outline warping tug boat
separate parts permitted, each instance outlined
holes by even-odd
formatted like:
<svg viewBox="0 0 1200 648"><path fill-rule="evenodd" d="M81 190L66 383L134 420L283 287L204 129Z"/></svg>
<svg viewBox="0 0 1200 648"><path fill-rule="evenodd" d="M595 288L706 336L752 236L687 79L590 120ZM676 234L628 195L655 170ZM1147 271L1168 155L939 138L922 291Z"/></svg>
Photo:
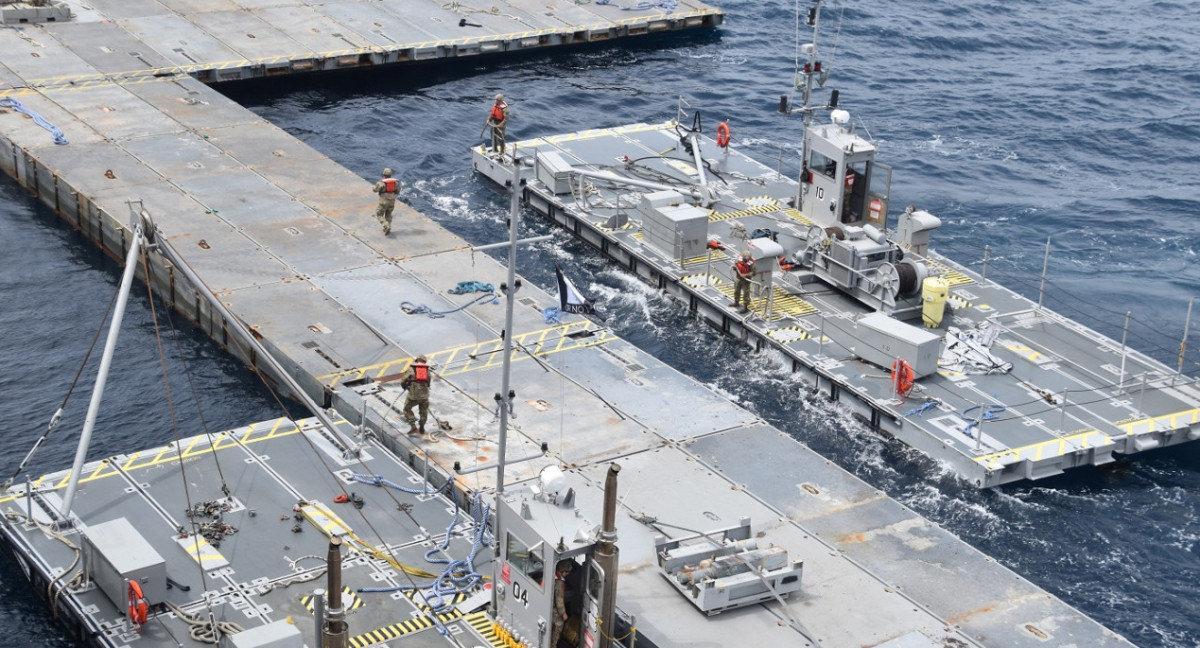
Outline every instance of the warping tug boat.
<svg viewBox="0 0 1200 648"><path fill-rule="evenodd" d="M473 149L474 169L500 185L509 185L515 168L532 168L533 179L522 188L526 203L646 281L679 299L709 324L756 347L782 351L808 388L844 404L867 424L947 464L970 483L982 487L1047 477L1074 467L1107 464L1119 456L1189 442L1200 438L1200 390L1181 364L1176 370L1059 314L1000 285L980 274L937 253L930 240L941 224L939 217L913 206L897 209L890 202L891 168L876 159L877 146L857 133L835 90L818 104L816 80L825 76L816 43L821 1L813 0L806 15L814 37L800 48L808 59L795 80L804 102L798 108L781 96L780 113L802 115L804 131L800 178L787 178L731 147L730 125L720 122L713 139L705 135L700 112L664 123L602 128L517 142L501 157L482 147ZM737 262L744 251L753 259L749 308L736 309Z"/></svg>

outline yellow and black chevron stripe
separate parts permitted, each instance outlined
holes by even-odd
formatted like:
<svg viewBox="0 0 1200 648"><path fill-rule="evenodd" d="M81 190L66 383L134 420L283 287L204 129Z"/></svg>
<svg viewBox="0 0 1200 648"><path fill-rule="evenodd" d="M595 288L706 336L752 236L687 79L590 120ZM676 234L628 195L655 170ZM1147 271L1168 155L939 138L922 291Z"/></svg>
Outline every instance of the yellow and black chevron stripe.
<svg viewBox="0 0 1200 648"><path fill-rule="evenodd" d="M792 208L788 208L781 211L786 215L798 221L807 225L813 225L812 221L800 213L797 209Z"/></svg>
<svg viewBox="0 0 1200 648"><path fill-rule="evenodd" d="M938 270L935 274L940 274L948 283L950 287L974 283L974 280L962 272L955 270L937 261L931 259L925 258L925 262Z"/></svg>
<svg viewBox="0 0 1200 648"><path fill-rule="evenodd" d="M622 227L618 228L605 227L606 220L601 220L593 223L597 228L604 232L612 232L620 230L626 230L631 229L635 226L631 221L627 221Z"/></svg>
<svg viewBox="0 0 1200 648"><path fill-rule="evenodd" d="M362 607L365 603L350 587L344 587L342 591L343 595L343 608L348 611ZM309 595L301 597L301 602L308 611L313 612L313 604L314 596Z"/></svg>
<svg viewBox="0 0 1200 648"><path fill-rule="evenodd" d="M407 590L404 593L422 613L428 615L432 613L432 609L424 602L424 597L415 590ZM463 616L462 612L455 608L449 611L437 615L438 619L444 623L452 621ZM469 597L466 593L459 592L449 599L451 604L455 605Z"/></svg>
<svg viewBox="0 0 1200 648"><path fill-rule="evenodd" d="M498 628L495 622L484 612L480 611L466 616L465 620L488 644L494 648L507 648L507 645L498 633Z"/></svg>
<svg viewBox="0 0 1200 648"><path fill-rule="evenodd" d="M764 214L774 212L779 210L779 202L768 196L761 196L745 199L745 202L752 204L757 201L766 201L759 205L738 211L719 213L714 211L710 211L709 218L709 222L715 222L748 216Z"/></svg>
<svg viewBox="0 0 1200 648"><path fill-rule="evenodd" d="M418 618L394 624L355 636L348 640L348 645L352 648L364 648L391 640L399 637L417 632L433 626L433 622L427 615Z"/></svg>
<svg viewBox="0 0 1200 648"><path fill-rule="evenodd" d="M813 336L799 326L787 326L774 329L767 332L767 335L780 342L786 343L795 341L808 339Z"/></svg>
<svg viewBox="0 0 1200 648"><path fill-rule="evenodd" d="M954 309L967 309L973 307L973 303L955 295L951 295L946 299Z"/></svg>
<svg viewBox="0 0 1200 648"><path fill-rule="evenodd" d="M816 308L801 298L776 286L774 290L774 302L772 312L772 320L778 319L785 316L799 317L817 312ZM761 296L750 301L750 309L756 311L761 311L765 304L764 297ZM733 284L717 286L718 290L732 299L734 288Z"/></svg>
<svg viewBox="0 0 1200 648"><path fill-rule="evenodd" d="M682 265L686 267L691 265L704 264L708 262L709 258L707 253L703 255L691 257L684 259ZM712 250L712 261L726 260L730 257L722 250Z"/></svg>

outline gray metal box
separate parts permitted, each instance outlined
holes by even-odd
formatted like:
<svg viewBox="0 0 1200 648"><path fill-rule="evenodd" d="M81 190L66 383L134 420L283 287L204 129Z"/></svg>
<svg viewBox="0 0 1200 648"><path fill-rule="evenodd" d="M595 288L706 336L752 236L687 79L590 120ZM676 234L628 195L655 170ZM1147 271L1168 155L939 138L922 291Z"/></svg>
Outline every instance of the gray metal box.
<svg viewBox="0 0 1200 648"><path fill-rule="evenodd" d="M689 205L669 206L652 207L648 213L644 213L643 226L646 241L653 244L671 255L673 259L685 259L703 254L707 243L708 211Z"/></svg>
<svg viewBox="0 0 1200 648"><path fill-rule="evenodd" d="M536 178L556 194L563 194L570 193L571 174L573 167L561 154L555 151L538 151L536 161Z"/></svg>
<svg viewBox="0 0 1200 648"><path fill-rule="evenodd" d="M165 561L135 528L124 518L119 518L89 527L85 530L83 544L86 562L91 578L97 585L120 609L124 610L128 603L128 592L127 579L138 582L147 601L152 605L166 600L166 580Z"/></svg>
<svg viewBox="0 0 1200 648"><path fill-rule="evenodd" d="M936 372L941 349L940 337L924 329L907 324L882 313L876 312L863 317L856 321L852 340L835 340L840 344L849 348L856 356L889 370L897 358L903 358L912 366L915 378L919 378Z"/></svg>
<svg viewBox="0 0 1200 648"><path fill-rule="evenodd" d="M266 625L250 628L238 633L226 636L232 648L303 648L305 645L302 634L296 626L285 620L279 620Z"/></svg>
<svg viewBox="0 0 1200 648"><path fill-rule="evenodd" d="M656 212L661 208L680 205L684 203L684 196L678 192L673 190L664 190L643 195L637 209L644 217L653 218Z"/></svg>

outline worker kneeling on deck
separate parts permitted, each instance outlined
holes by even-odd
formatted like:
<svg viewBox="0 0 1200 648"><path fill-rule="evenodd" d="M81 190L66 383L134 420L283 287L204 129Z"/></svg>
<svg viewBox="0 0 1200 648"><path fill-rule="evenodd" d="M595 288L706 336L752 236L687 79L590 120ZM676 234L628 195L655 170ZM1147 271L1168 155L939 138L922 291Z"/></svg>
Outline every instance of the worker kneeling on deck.
<svg viewBox="0 0 1200 648"><path fill-rule="evenodd" d="M403 410L405 419L410 425L410 434L419 433L427 436L425 428L429 410L429 387L432 377L432 373L425 356L419 355L401 377L400 385L407 390L407 395ZM419 423L413 412L414 407L419 407Z"/></svg>

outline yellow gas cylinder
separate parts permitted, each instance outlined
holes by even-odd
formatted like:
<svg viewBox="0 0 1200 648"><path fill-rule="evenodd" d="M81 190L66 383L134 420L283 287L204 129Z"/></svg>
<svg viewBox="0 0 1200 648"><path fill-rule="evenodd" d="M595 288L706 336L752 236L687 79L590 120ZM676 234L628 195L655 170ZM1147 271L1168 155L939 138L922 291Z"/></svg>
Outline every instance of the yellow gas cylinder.
<svg viewBox="0 0 1200 648"><path fill-rule="evenodd" d="M939 327L943 319L945 304L948 296L949 282L940 276L932 276L925 279L922 286L923 310L923 320L926 328L934 328Z"/></svg>

